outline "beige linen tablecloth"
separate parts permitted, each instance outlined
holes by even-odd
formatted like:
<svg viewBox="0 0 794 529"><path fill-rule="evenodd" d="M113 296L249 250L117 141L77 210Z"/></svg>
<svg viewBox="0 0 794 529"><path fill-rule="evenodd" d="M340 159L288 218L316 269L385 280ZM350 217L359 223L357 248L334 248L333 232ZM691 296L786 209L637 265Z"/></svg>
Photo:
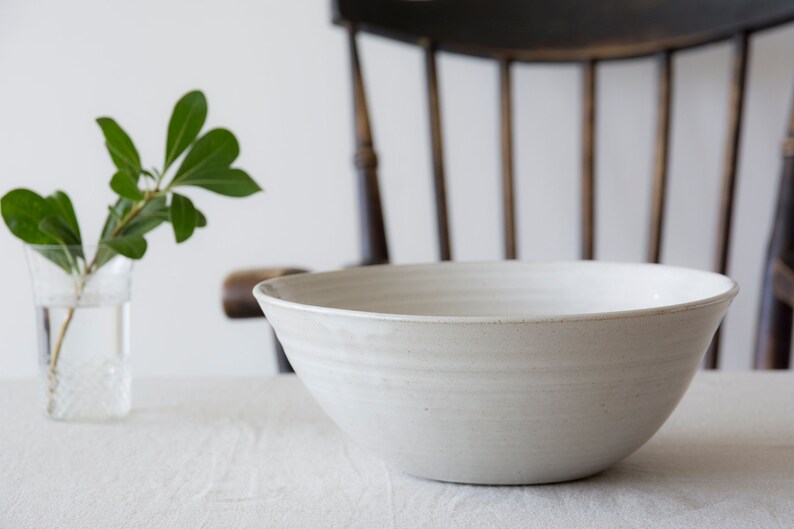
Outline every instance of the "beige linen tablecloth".
<svg viewBox="0 0 794 529"><path fill-rule="evenodd" d="M616 528L625 527L692 527L747 528L794 527L794 373L701 373L668 423L648 444L614 468L592 478L565 484L523 487L486 487L438 483L404 475L348 441L325 416L294 377L251 379L143 379L134 383L134 411L128 419L114 423L80 424L50 422L39 415L33 381L0 381L0 529L94 528L245 528L288 527L303 528L544 527Z"/></svg>

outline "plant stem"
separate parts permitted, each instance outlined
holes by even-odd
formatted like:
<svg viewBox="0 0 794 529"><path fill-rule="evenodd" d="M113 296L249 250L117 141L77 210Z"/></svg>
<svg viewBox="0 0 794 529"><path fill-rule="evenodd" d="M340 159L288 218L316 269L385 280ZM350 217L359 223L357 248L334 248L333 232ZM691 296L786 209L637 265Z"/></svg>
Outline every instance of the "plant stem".
<svg viewBox="0 0 794 529"><path fill-rule="evenodd" d="M130 210L119 222L111 233L110 238L118 236L121 232L137 215L149 202L159 194L157 190L153 192L147 192L143 200L139 202L134 203ZM97 260L96 255L88 267L87 272L89 273L94 266Z"/></svg>
<svg viewBox="0 0 794 529"><path fill-rule="evenodd" d="M73 306L68 308L65 318L60 327L58 336L50 358L48 378L48 401L47 410L49 415L52 416L55 410L55 401L54 397L57 386L57 364L65 336L74 315L75 307Z"/></svg>
<svg viewBox="0 0 794 529"><path fill-rule="evenodd" d="M75 300L74 305L68 308L66 315L60 327L50 358L48 378L48 414L52 416L55 406L54 398L57 385L57 365L63 345L64 340L73 318L88 278L95 270L99 252L97 251L91 261L80 275L79 280L75 286ZM127 214L119 222L112 232L109 238L117 237L152 199L156 198L160 193L160 189L147 193L143 200L135 203Z"/></svg>
<svg viewBox="0 0 794 529"><path fill-rule="evenodd" d="M69 307L65 318L61 325L52 355L50 359L50 370L53 375L57 364L60 351L62 346L66 331L68 328L74 315L75 307Z"/></svg>

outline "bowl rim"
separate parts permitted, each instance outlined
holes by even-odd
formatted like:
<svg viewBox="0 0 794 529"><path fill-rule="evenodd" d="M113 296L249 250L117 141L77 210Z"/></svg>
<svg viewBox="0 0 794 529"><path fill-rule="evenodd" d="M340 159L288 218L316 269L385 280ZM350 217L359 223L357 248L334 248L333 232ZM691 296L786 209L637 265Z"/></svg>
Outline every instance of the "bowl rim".
<svg viewBox="0 0 794 529"><path fill-rule="evenodd" d="M397 322L490 324L499 323L511 324L556 323L621 319L668 314L693 310L725 302L731 302L739 292L740 288L737 282L724 274L694 268L661 264L594 260L546 261L499 260L495 261L449 261L400 264L389 263L298 274L274 278L257 283L253 289L253 294L264 310L264 305L272 305L295 311L319 314L343 316L349 318ZM517 263L531 265L555 266L570 265L583 266L597 265L651 268L655 267L687 273L694 272L726 280L730 287L715 295L687 302L645 308L582 313L504 317L505 316L465 316L419 315L376 312L315 305L287 300L268 293L266 290L280 283L299 281L302 276L309 274L313 276L354 274L358 271L385 268L421 268L451 266L503 265L501 263Z"/></svg>

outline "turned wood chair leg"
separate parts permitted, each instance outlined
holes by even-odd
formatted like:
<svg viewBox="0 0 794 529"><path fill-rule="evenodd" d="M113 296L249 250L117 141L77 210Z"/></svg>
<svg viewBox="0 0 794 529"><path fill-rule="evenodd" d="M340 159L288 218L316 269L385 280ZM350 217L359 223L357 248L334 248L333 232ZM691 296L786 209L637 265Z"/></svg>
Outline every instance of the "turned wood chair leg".
<svg viewBox="0 0 794 529"><path fill-rule="evenodd" d="M303 269L288 267L271 268L244 270L239 270L228 275L223 284L223 307L227 317L233 319L262 318L265 317L251 291L260 282L275 278L307 272ZM278 372L283 373L293 373L294 371L285 354L282 346L274 332L273 336Z"/></svg>
<svg viewBox="0 0 794 529"><path fill-rule="evenodd" d="M761 307L755 361L755 369L789 369L791 362L790 354L792 333L792 320L794 301L794 214L794 104L793 102L787 137L783 144L783 166L779 186L773 230L769 245L763 283Z"/></svg>
<svg viewBox="0 0 794 529"><path fill-rule="evenodd" d="M273 332L274 347L276 356L278 372L282 374L287 373L294 373L294 369L292 367L285 353L282 345L275 334L275 332Z"/></svg>
<svg viewBox="0 0 794 529"><path fill-rule="evenodd" d="M790 302L782 292L781 283L784 283L784 274L781 274L781 261L774 260L770 262L764 276L756 352L754 367L758 369L788 369L790 365L790 354L792 334L792 319L794 315Z"/></svg>
<svg viewBox="0 0 794 529"><path fill-rule="evenodd" d="M792 333L792 308L775 298L773 294L765 292L762 299L761 316L761 324L759 330L756 359L754 367L758 369L788 369L790 365L790 348Z"/></svg>

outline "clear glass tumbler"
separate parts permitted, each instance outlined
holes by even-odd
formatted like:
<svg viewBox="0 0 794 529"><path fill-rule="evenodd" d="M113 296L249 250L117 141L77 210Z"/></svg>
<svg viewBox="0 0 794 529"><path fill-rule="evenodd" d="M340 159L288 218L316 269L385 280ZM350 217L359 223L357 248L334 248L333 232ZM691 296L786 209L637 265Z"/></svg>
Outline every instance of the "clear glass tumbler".
<svg viewBox="0 0 794 529"><path fill-rule="evenodd" d="M33 286L38 331L40 395L45 414L50 418L61 420L105 420L127 415L131 407L131 381L129 365L129 313L132 261L116 254L103 245L78 247L27 245L26 250Z"/></svg>

